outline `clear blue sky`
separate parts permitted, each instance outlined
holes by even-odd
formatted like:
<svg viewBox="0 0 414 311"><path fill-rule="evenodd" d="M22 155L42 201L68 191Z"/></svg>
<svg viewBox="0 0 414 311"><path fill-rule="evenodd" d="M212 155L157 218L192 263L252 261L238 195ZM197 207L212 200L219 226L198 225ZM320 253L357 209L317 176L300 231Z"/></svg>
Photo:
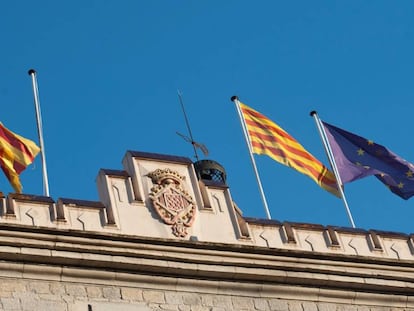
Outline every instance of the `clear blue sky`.
<svg viewBox="0 0 414 311"><path fill-rule="evenodd" d="M182 1L107 1L103 0L43 1L3 1L0 5L0 22L2 45L0 52L0 98L2 109L1 121L11 130L37 141L35 116L30 78L26 72L31 68L37 69L51 197L56 200L60 197L91 200L98 200L95 179L100 168L122 169L121 160L127 150L145 151L189 157L194 160L192 147L175 133L188 134L176 90L181 90L195 140L205 144L210 152L209 158L221 163L226 169L232 196L247 217L266 218L236 111L229 97L236 94L246 104L261 112L280 125L323 162L327 162L317 130L309 112L316 109L323 120L382 144L409 161L414 162L414 144L412 138L414 102L413 74L414 70L414 1L246 1L242 0ZM272 216L278 220L350 227L342 202L317 186L311 179L264 156L255 156ZM414 233L414 199L405 201L390 192L372 176L347 185L345 191L358 228ZM42 195L41 163L39 157L21 176L25 193ZM1 174L0 190L7 194L13 190Z"/></svg>

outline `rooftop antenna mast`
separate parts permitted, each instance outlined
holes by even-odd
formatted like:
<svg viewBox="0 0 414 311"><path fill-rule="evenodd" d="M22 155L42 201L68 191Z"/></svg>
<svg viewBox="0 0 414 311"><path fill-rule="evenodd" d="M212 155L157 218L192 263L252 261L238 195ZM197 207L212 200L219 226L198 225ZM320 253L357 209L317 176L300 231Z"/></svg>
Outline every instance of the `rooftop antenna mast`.
<svg viewBox="0 0 414 311"><path fill-rule="evenodd" d="M208 151L205 145L198 143L194 141L191 129L186 112L184 106L183 101L182 94L180 90L177 90L180 104L183 112L187 128L189 135L189 137L177 132L176 133L183 138L183 139L192 144L194 151L194 155L197 161L199 161L198 153L197 152L197 148L200 148L204 155L206 156L208 155Z"/></svg>

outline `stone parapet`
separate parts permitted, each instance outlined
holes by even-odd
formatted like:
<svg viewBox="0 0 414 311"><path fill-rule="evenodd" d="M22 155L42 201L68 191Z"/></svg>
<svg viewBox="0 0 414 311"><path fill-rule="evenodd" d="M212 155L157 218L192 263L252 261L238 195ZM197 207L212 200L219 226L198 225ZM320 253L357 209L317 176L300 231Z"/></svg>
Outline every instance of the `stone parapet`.
<svg viewBox="0 0 414 311"><path fill-rule="evenodd" d="M414 246L413 235L375 230L366 230L244 217L241 211L233 201L223 168L214 161L205 161L197 167L188 158L130 151L123 157L124 170L101 169L97 178L99 201L47 197L25 194L0 195L0 310L125 311L169 310L174 311L228 311L232 310L255 311L414 311Z"/></svg>
<svg viewBox="0 0 414 311"><path fill-rule="evenodd" d="M54 199L47 197L25 194L0 195L0 224L11 224L70 230L78 230L97 233L121 235L144 238L158 238L176 241L195 241L247 246L271 249L281 249L315 253L407 261L414 261L414 246L413 235L375 230L364 230L314 224L283 222L245 217L233 201L228 185L223 182L201 179L196 176L205 176L196 172L193 163L188 158L133 151L128 151L123 159L124 170L101 169L97 178L100 201L90 201L66 198Z"/></svg>

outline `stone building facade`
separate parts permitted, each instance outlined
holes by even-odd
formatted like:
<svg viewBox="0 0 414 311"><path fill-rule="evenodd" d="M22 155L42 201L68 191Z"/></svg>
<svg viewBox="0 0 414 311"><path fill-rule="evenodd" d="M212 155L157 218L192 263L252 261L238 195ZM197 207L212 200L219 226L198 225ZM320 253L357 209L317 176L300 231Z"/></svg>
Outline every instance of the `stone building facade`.
<svg viewBox="0 0 414 311"><path fill-rule="evenodd" d="M99 202L64 198L54 199L45 197L21 194L2 196L0 202L0 310L109 311L150 311L157 310L186 311L385 311L414 311L414 236L388 232L363 230L311 224L281 222L244 217L233 201L222 167L216 162L205 160L194 163L187 158L156 154L128 151L123 160L124 170L101 169L97 178Z"/></svg>

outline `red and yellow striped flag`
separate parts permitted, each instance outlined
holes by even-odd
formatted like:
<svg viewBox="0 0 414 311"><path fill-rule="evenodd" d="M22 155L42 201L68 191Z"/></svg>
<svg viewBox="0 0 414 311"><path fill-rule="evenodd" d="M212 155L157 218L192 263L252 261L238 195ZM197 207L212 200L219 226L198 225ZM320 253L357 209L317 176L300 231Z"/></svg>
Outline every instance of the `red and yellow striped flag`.
<svg viewBox="0 0 414 311"><path fill-rule="evenodd" d="M39 153L40 149L34 142L19 135L9 130L0 123L0 166L14 189L17 193L21 193L22 189L19 177L20 173L29 165L31 164L38 153Z"/></svg>
<svg viewBox="0 0 414 311"><path fill-rule="evenodd" d="M257 111L240 102L240 106L247 128L253 153L267 155L273 159L302 173L308 176L316 182L319 186L337 196L340 196L334 174L318 160L312 155L299 143L291 136L272 121Z"/></svg>

